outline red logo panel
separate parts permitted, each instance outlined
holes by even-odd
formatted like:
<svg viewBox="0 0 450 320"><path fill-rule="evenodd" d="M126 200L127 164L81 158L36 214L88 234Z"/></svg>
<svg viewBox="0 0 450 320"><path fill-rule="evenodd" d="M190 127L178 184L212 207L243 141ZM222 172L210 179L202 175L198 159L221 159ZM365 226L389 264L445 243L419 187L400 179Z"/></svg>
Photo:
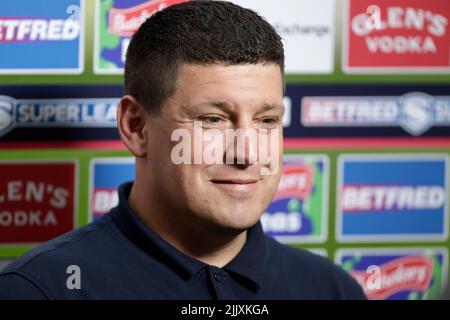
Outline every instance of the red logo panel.
<svg viewBox="0 0 450 320"><path fill-rule="evenodd" d="M72 162L46 162L0 163L0 244L34 243L46 241L74 229L76 193L76 164Z"/></svg>
<svg viewBox="0 0 450 320"><path fill-rule="evenodd" d="M450 7L447 1L405 0L380 0L375 2L371 0L349 0L347 8L346 39L344 44L346 60L343 67L349 71L366 70L378 71L389 70L450 70Z"/></svg>

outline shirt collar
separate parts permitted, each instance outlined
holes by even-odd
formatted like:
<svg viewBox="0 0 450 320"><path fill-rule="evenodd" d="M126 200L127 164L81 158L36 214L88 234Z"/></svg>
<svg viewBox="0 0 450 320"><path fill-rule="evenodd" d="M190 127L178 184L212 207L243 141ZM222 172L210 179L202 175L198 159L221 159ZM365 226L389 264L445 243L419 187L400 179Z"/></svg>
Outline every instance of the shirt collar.
<svg viewBox="0 0 450 320"><path fill-rule="evenodd" d="M248 228L246 243L237 256L224 267L225 270L233 272L246 278L252 282L255 291L261 288L264 277L266 254L266 237L262 229L260 221L255 225L249 229Z"/></svg>
<svg viewBox="0 0 450 320"><path fill-rule="evenodd" d="M115 222L124 233L127 238L143 251L166 264L186 280L207 266L205 263L185 255L162 238L142 221L129 205L128 198L132 185L132 181L121 185L118 190L119 202L118 206L111 210L111 214ZM244 246L235 258L222 268L236 274L249 280L255 290L260 288L264 275L265 247L265 236L262 230L261 223L259 222L248 230L246 242Z"/></svg>
<svg viewBox="0 0 450 320"><path fill-rule="evenodd" d="M131 190L132 182L121 184L118 190L119 202L118 206L111 211L111 215L119 227L124 233L127 238L142 250L171 268L183 278L187 280L207 265L182 253L162 238L142 221L140 217L136 214L129 204L128 200L128 196Z"/></svg>

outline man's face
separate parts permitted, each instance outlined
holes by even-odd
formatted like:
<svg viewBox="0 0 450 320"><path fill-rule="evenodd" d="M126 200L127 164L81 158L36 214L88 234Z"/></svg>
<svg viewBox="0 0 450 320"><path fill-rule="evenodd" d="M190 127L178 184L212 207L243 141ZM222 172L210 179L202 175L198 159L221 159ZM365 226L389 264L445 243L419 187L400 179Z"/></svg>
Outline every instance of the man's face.
<svg viewBox="0 0 450 320"><path fill-rule="evenodd" d="M194 223L235 232L245 230L255 224L272 199L277 188L281 174L283 99L283 87L280 67L274 64L214 65L183 64L179 70L175 93L165 101L161 107L161 114L157 116L148 115L145 133L148 137L146 170L150 184L158 187L152 188L161 207L173 214L180 223ZM222 147L220 158L224 159L222 163L194 163L194 157L203 159L202 154L193 155L200 150L204 150L212 144L217 144L219 140L197 141L200 128L204 132L213 128L214 136L219 137L216 133L223 133ZM171 141L171 137L176 129L189 133L191 141L185 141L192 147L183 152L190 152L192 164L174 164L173 151L175 146L180 144L181 140ZM265 141L245 139L244 150L239 150L236 139L226 140L226 131L238 129L252 131L266 135ZM270 156L272 162L262 164L259 158L261 150ZM235 153L234 164L227 164L226 158L231 153ZM264 174L264 169L273 169L272 174ZM239 159L242 164L235 164ZM257 156L250 161L251 156ZM273 142L278 145L274 148Z"/></svg>

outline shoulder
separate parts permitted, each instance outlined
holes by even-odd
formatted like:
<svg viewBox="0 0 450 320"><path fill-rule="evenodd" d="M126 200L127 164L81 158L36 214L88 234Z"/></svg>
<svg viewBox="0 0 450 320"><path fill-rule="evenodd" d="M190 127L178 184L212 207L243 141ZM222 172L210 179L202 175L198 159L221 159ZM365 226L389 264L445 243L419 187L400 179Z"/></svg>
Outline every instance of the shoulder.
<svg viewBox="0 0 450 320"><path fill-rule="evenodd" d="M49 299L46 293L43 292L34 282L19 274L13 273L2 273L0 276L0 300L19 299L26 299L28 300L33 299L40 300Z"/></svg>
<svg viewBox="0 0 450 320"><path fill-rule="evenodd" d="M268 265L279 270L290 277L286 281L296 287L308 288L310 296L315 298L330 299L366 299L361 286L350 275L328 258L319 255L303 249L298 249L279 243L271 238L267 238L266 245L268 248Z"/></svg>
<svg viewBox="0 0 450 320"><path fill-rule="evenodd" d="M107 227L111 219L109 216L105 216L97 221L49 241L37 247L16 259L0 272L0 298L33 299L44 299L53 298L53 290L58 287L64 288L70 268L68 267L75 265L91 265L95 264L96 259L106 250L108 245L114 237Z"/></svg>
<svg viewBox="0 0 450 320"><path fill-rule="evenodd" d="M294 248L290 246L280 243L273 239L268 238L266 242L269 249L269 258L278 260L281 264L306 271L314 271L321 273L325 272L340 273L344 274L346 273L337 266L329 259L303 249Z"/></svg>
<svg viewBox="0 0 450 320"><path fill-rule="evenodd" d="M104 229L111 220L110 216L105 216L97 221L53 239L37 247L23 255L9 264L0 274L17 271L27 270L31 268L36 264L41 264L50 260L55 263L60 263L64 261L68 258L75 259L82 259L89 256L89 254L97 249L96 247L106 241L105 234L109 232Z"/></svg>

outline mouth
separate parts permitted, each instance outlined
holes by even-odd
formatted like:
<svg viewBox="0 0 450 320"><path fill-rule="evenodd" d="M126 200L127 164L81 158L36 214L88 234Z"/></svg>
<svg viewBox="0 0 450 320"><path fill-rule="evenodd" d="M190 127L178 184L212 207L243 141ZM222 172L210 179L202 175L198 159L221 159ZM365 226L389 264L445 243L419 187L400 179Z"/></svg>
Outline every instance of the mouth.
<svg viewBox="0 0 450 320"><path fill-rule="evenodd" d="M256 190L257 184L260 180L261 179L253 179L255 178L247 179L240 179L234 178L232 179L212 179L211 182L215 185L226 190L231 191L242 193L248 192L252 192Z"/></svg>

